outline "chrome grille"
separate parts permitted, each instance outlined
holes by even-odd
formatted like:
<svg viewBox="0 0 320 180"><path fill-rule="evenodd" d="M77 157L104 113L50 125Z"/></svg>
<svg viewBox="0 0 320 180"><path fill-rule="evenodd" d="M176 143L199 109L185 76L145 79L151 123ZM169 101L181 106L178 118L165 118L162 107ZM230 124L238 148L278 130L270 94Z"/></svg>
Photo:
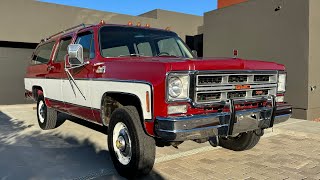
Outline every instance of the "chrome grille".
<svg viewBox="0 0 320 180"><path fill-rule="evenodd" d="M214 84L218 84L222 82L222 76L201 76L203 77L199 77L198 81L199 85L207 85Z"/></svg>
<svg viewBox="0 0 320 180"><path fill-rule="evenodd" d="M254 77L254 81L259 82L269 82L270 78L270 76L268 75L255 75Z"/></svg>
<svg viewBox="0 0 320 180"><path fill-rule="evenodd" d="M228 79L228 82L231 83L240 83L247 82L248 80L248 76L246 75L230 75Z"/></svg>
<svg viewBox="0 0 320 180"><path fill-rule="evenodd" d="M221 93L198 93L197 96L198 102L202 102L213 101L220 100L221 96Z"/></svg>
<svg viewBox="0 0 320 180"><path fill-rule="evenodd" d="M236 72L209 73L199 72L196 76L196 80L195 103L201 104L206 103L211 103L218 102L229 99L241 100L261 98L270 95L276 95L277 83L277 71L249 71L251 72L243 71L243 72L240 71Z"/></svg>
<svg viewBox="0 0 320 180"><path fill-rule="evenodd" d="M234 99L241 98L245 98L247 93L246 91L236 91L232 92L228 92L227 96L230 100L231 98Z"/></svg>

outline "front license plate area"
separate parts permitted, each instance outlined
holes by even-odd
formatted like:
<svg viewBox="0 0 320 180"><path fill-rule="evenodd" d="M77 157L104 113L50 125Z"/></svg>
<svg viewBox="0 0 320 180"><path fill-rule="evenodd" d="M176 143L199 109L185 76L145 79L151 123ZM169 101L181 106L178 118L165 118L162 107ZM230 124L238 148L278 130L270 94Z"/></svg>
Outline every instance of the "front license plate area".
<svg viewBox="0 0 320 180"><path fill-rule="evenodd" d="M235 123L233 128L233 132L230 134L235 135L244 132L252 131L255 130L260 129L264 129L270 127L271 118L272 114L272 109L268 109L268 110L259 111L245 112L240 112L242 111L236 112L235 121Z"/></svg>

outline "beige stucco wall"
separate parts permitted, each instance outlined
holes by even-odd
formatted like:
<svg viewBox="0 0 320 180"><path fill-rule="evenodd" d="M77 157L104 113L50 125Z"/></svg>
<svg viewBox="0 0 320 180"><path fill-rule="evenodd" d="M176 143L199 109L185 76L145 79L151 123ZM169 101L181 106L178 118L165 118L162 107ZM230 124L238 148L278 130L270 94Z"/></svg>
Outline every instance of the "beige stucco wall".
<svg viewBox="0 0 320 180"><path fill-rule="evenodd" d="M223 57L232 55L232 49L239 49L239 57L247 59L255 59L278 62L286 65L288 74L287 93L286 99L289 103L293 104L294 108L304 111L308 108L308 77L309 39L309 0L253 0L237 5L206 13L204 17L204 56L216 56ZM304 113L296 113L294 117L301 118L306 118ZM281 10L276 12L275 7L282 6Z"/></svg>
<svg viewBox="0 0 320 180"><path fill-rule="evenodd" d="M40 39L48 36L62 30L81 23L96 24L102 19L109 23L115 23L126 24L130 21L149 23L153 26L162 26L153 19L140 17L138 18L131 16L111 13L79 8L46 3L34 1L8 0L1 0L0 13L0 20L1 24L0 33L0 40L24 42L39 42Z"/></svg>
<svg viewBox="0 0 320 180"><path fill-rule="evenodd" d="M320 10L319 12L320 5L320 1L318 0L310 0L309 27L310 25L309 34L309 73L308 71L309 77L309 96L308 100L309 100L308 108L309 112L308 113L309 119L313 119L320 118ZM316 89L312 92L310 86L316 86Z"/></svg>
<svg viewBox="0 0 320 180"><path fill-rule="evenodd" d="M174 12L157 9L140 15L142 17L156 18L157 19L159 23L163 25L163 27L170 27L170 29L178 34L181 38L185 40L185 36L188 35L196 35L202 33L198 31L198 28L203 25L203 16L198 16L187 14Z"/></svg>
<svg viewBox="0 0 320 180"><path fill-rule="evenodd" d="M121 24L126 24L130 21L135 23L140 22L144 25L148 23L153 27L160 28L165 28L170 26L172 30L177 32L184 40L186 35L196 35L198 26L202 25L203 17L183 14L167 11L157 10L157 12L159 19L150 18L141 16L132 16L107 12L98 11L74 7L59 5L28 0L29 1L21 0L1 0L0 5L0 20L1 24L0 33L0 40L8 41L29 42L39 42L41 38L43 38L67 28L81 23L96 24L102 19L108 23Z"/></svg>

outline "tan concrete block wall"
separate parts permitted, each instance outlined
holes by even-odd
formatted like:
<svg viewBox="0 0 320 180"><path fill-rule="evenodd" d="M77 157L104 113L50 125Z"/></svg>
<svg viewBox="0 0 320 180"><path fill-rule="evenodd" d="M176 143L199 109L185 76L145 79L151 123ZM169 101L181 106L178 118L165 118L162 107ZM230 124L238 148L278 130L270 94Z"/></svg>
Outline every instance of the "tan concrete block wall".
<svg viewBox="0 0 320 180"><path fill-rule="evenodd" d="M309 84L308 82L309 90L309 98L308 108L311 109L311 112L315 112L318 116L312 115L312 119L319 118L320 118L320 105L320 10L319 12L320 5L320 1L318 0L310 0L309 27L310 25L309 34L309 73L308 71L309 79ZM317 88L313 91L312 92L310 86L316 86ZM317 109L318 111L314 110Z"/></svg>
<svg viewBox="0 0 320 180"><path fill-rule="evenodd" d="M233 49L238 49L240 58L272 61L286 65L288 74L287 93L286 99L289 103L293 104L296 109L308 109L308 79L309 39L309 0L292 0L288 1L276 0L253 0L247 2L210 12L206 13L204 17L204 55L207 57L213 56L224 57L231 57ZM279 6L283 8L279 11L274 10Z"/></svg>

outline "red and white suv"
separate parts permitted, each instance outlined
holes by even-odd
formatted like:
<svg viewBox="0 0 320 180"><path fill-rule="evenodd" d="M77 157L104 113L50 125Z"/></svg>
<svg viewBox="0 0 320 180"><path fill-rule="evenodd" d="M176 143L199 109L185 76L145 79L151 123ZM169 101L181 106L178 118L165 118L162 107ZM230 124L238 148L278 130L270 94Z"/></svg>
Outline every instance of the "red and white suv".
<svg viewBox="0 0 320 180"><path fill-rule="evenodd" d="M156 146L178 145L187 140L193 140L200 143L209 141L213 146L220 146L237 151L247 150L255 146L263 134L263 130L271 127L290 118L292 110L291 106L284 102L286 79L285 67L279 64L268 62L228 58L197 59L181 39L174 32L147 27L129 26L106 24L102 23L89 26L82 25L71 28L43 40L34 51L25 79L26 95L34 98L37 102L37 116L40 127L45 130L55 128L57 124L57 113L64 113L84 119L102 126L108 126L108 147L115 167L121 176L130 177L148 174L154 165Z"/></svg>

